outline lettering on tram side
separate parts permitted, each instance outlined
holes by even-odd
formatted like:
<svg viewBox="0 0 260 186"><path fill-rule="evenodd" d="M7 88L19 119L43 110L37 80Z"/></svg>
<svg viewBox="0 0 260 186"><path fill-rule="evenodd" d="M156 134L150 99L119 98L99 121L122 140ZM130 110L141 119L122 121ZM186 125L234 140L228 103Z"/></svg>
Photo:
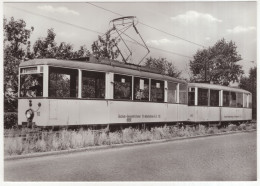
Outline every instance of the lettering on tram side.
<svg viewBox="0 0 260 186"><path fill-rule="evenodd" d="M224 118L239 118L241 116L224 116Z"/></svg>
<svg viewBox="0 0 260 186"><path fill-rule="evenodd" d="M140 115L136 114L131 115L125 114L118 114L118 118L123 119L121 118L126 118L127 120L127 122L131 122L132 118L136 118L140 119L141 118L150 119L157 118L161 118L161 115L159 114L144 114Z"/></svg>

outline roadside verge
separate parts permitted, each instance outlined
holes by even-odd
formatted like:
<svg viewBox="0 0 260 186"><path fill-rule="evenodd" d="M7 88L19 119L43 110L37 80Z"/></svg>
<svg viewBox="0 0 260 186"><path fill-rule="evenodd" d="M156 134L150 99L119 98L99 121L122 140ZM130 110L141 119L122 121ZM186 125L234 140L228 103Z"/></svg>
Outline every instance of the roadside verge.
<svg viewBox="0 0 260 186"><path fill-rule="evenodd" d="M150 144L161 143L175 141L192 139L199 138L211 137L215 136L226 135L242 133L253 132L257 130L255 129L251 130L243 131L233 131L220 133L212 134L200 135L188 137L180 137L168 139L157 140L151 141L147 141L131 143L116 144L108 145L96 146L84 147L86 148L73 149L57 151L44 152L40 152L22 155L18 155L10 156L4 158L4 161L16 160L30 158L45 156L58 155L63 154L67 154L76 152L91 151L107 149L116 148L121 148L131 146L141 145Z"/></svg>

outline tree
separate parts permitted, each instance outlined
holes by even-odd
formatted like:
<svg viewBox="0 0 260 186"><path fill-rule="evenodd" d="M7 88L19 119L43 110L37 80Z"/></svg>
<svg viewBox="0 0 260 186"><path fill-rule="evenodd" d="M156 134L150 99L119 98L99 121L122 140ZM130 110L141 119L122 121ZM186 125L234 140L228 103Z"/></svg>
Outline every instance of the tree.
<svg viewBox="0 0 260 186"><path fill-rule="evenodd" d="M179 78L181 73L181 72L177 70L177 69L172 63L168 62L166 58L160 58L156 59L156 58L149 57L148 59L147 57L144 66L145 66L149 68L159 70L161 74L166 75L172 77Z"/></svg>
<svg viewBox="0 0 260 186"><path fill-rule="evenodd" d="M110 34L106 34L104 39L100 36L98 36L98 41L94 42L92 45L92 51L94 56L98 58L103 58L112 59L114 60L115 58L116 60L119 55L119 49L117 48L117 44L119 41L120 40L112 39L110 38Z"/></svg>
<svg viewBox="0 0 260 186"><path fill-rule="evenodd" d="M53 28L47 30L47 37L45 38L38 38L35 43L33 47L34 55L35 58L54 58L56 54L57 49L57 45L55 41L56 34L55 33Z"/></svg>
<svg viewBox="0 0 260 186"><path fill-rule="evenodd" d="M199 50L197 52L194 56L194 59L190 61L190 69L193 75L191 81L212 81L217 84L225 85L229 85L230 82L238 82L240 76L244 73L241 66L235 63L242 59L240 55L237 53L236 48L237 48L234 42L231 41L226 43L225 39L220 39L214 46L207 49Z"/></svg>
<svg viewBox="0 0 260 186"><path fill-rule="evenodd" d="M253 67L255 68L251 68L249 72L249 77L245 77L245 76L240 79L240 85L239 83L240 88L250 91L252 94L252 106L253 118L256 119L257 119L257 87L257 67Z"/></svg>
<svg viewBox="0 0 260 186"><path fill-rule="evenodd" d="M56 52L55 56L56 58L65 59L69 59L73 58L73 46L70 44L64 43L66 42L61 42L59 46L59 48L58 46Z"/></svg>
<svg viewBox="0 0 260 186"><path fill-rule="evenodd" d="M29 41L28 40L30 37L31 32L34 30L34 27L30 27L32 28L27 30L25 21L21 19L19 20L14 20L14 18L12 16L9 22L6 21L8 20L4 18L4 46L6 50L7 48L12 53L13 57L14 57L20 60L24 58L26 55L26 53L24 47L25 46L27 45Z"/></svg>
<svg viewBox="0 0 260 186"><path fill-rule="evenodd" d="M74 58L78 58L90 56L90 52L84 44L82 47L81 45L79 50L74 52L73 57Z"/></svg>
<svg viewBox="0 0 260 186"><path fill-rule="evenodd" d="M20 19L21 20L15 20L12 16L9 22L5 17L3 26L4 30L4 81L5 111L15 111L17 108L17 103L18 81L18 68L21 61L26 58L28 52L27 47L29 43L28 39L29 40L31 33L34 29L32 26L30 29L26 29L26 24L24 20Z"/></svg>
<svg viewBox="0 0 260 186"><path fill-rule="evenodd" d="M47 30L47 37L45 38L39 38L35 43L33 47L34 55L33 53L33 58L54 58L65 59L80 58L88 56L90 53L87 49L85 45L80 47L81 48L77 51L73 51L73 45L69 43L63 42L61 42L58 46L55 40L56 34L52 28Z"/></svg>

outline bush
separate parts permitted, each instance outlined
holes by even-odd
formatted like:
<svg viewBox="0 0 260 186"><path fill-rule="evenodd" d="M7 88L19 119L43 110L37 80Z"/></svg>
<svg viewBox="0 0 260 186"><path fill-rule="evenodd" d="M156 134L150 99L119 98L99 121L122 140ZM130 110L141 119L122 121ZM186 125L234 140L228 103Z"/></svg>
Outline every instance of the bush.
<svg viewBox="0 0 260 186"><path fill-rule="evenodd" d="M110 144L118 144L122 143L122 138L120 133L118 132L112 132L114 133L109 133L109 136Z"/></svg>
<svg viewBox="0 0 260 186"><path fill-rule="evenodd" d="M22 154L23 150L22 138L20 137L17 137L13 138L5 138L4 145L5 153L6 151L9 155L18 154L18 155Z"/></svg>
<svg viewBox="0 0 260 186"><path fill-rule="evenodd" d="M205 135L206 133L206 127L204 125L200 125L199 123L198 129L194 131L195 135Z"/></svg>
<svg viewBox="0 0 260 186"><path fill-rule="evenodd" d="M4 128L7 129L14 128L12 127L17 126L18 118L17 113L15 112L5 112L4 115Z"/></svg>
<svg viewBox="0 0 260 186"><path fill-rule="evenodd" d="M109 145L110 143L109 137L107 133L105 132L100 133L96 134L99 136L96 136L98 139L97 138L98 144L95 145Z"/></svg>
<svg viewBox="0 0 260 186"><path fill-rule="evenodd" d="M242 130L248 130L256 128L256 124L251 123L250 125L242 124L238 127L234 124L230 124L226 129L224 128L218 129L215 127L206 128L205 126L201 125L197 126L196 128L188 126L184 127L173 126L155 127L150 130L144 129L140 130L131 128L127 128L121 131L112 132L108 133L99 131L84 130L82 129L78 131L64 130L57 132L51 131L47 132L43 132L31 135L34 129L24 129L20 130L16 129L5 129L5 133L4 144L4 150L5 154L10 155L25 154L35 152L41 152L73 149L80 148L97 145L106 145L127 143L131 143L135 142L155 140L166 139L170 139L178 137L187 137L199 135L212 134L229 131ZM21 135L26 137L18 137Z"/></svg>
<svg viewBox="0 0 260 186"><path fill-rule="evenodd" d="M210 127L209 129L208 127L207 133L210 134L214 134L215 132L213 128L214 127Z"/></svg>
<svg viewBox="0 0 260 186"><path fill-rule="evenodd" d="M246 126L247 128L246 124L241 124L238 126L238 130L246 130Z"/></svg>
<svg viewBox="0 0 260 186"><path fill-rule="evenodd" d="M163 129L162 127L156 127L151 129L152 136L154 140L158 140L162 139L166 137L166 133L164 132L167 132L167 129Z"/></svg>
<svg viewBox="0 0 260 186"><path fill-rule="evenodd" d="M220 128L219 131L224 133L225 132L229 131L228 130L227 128Z"/></svg>
<svg viewBox="0 0 260 186"><path fill-rule="evenodd" d="M257 128L256 123L251 123L247 125L246 129L249 130L256 129Z"/></svg>
<svg viewBox="0 0 260 186"><path fill-rule="evenodd" d="M133 142L134 134L135 133L134 128L133 130L130 126L130 128L127 128L122 131L122 142L125 143L132 143Z"/></svg>
<svg viewBox="0 0 260 186"><path fill-rule="evenodd" d="M186 126L186 128L183 127L183 126L179 129L178 134L178 136L181 137L189 137L194 135L194 134L190 127Z"/></svg>
<svg viewBox="0 0 260 186"><path fill-rule="evenodd" d="M230 131L236 131L237 127L236 125L232 124L228 125L229 132Z"/></svg>
<svg viewBox="0 0 260 186"><path fill-rule="evenodd" d="M36 143L35 147L35 151L38 152L45 152L47 149L46 142L43 140L38 140Z"/></svg>
<svg viewBox="0 0 260 186"><path fill-rule="evenodd" d="M89 146L93 146L94 144L94 134L91 130L83 131L85 130L81 130L77 133L81 134L83 142L83 145L84 147Z"/></svg>

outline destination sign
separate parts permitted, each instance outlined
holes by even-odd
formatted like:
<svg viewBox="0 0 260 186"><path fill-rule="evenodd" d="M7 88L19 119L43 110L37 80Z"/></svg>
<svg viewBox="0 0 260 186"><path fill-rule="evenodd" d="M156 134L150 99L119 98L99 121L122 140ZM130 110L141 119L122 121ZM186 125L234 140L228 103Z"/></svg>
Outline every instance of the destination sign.
<svg viewBox="0 0 260 186"><path fill-rule="evenodd" d="M37 67L29 67L27 68L23 68L21 69L21 73L24 73L22 74L27 73L37 73Z"/></svg>

